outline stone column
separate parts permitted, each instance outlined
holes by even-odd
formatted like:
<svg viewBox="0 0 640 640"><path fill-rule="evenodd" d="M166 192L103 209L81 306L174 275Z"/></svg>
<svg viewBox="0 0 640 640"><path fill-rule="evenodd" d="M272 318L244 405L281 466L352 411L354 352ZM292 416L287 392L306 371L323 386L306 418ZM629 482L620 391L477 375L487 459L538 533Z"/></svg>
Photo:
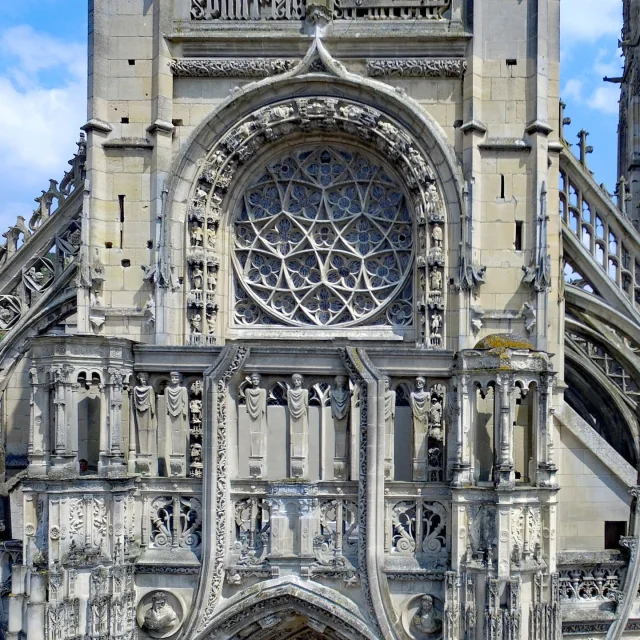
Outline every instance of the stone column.
<svg viewBox="0 0 640 640"><path fill-rule="evenodd" d="M542 374L536 387L534 410L535 422L534 421L537 475L536 482L539 486L554 486L556 482L556 467L553 460L553 436L552 411L551 404L554 379L553 375Z"/></svg>
<svg viewBox="0 0 640 640"><path fill-rule="evenodd" d="M394 458L395 436L396 393L396 392L390 389L388 378L385 378L384 416L385 430L385 462L384 475L386 480L394 480L395 472Z"/></svg>
<svg viewBox="0 0 640 640"><path fill-rule="evenodd" d="M120 467L124 467L124 458L122 450L122 407L123 403L122 396L124 380L128 372L114 368L109 368L108 372L109 376L109 381L107 387L108 433L108 444L109 442L108 454L110 458L109 462L110 466Z"/></svg>
<svg viewBox="0 0 640 640"><path fill-rule="evenodd" d="M27 621L26 636L29 640L44 640L45 636L44 632L45 628L45 611L47 595L46 578L46 573L37 571L30 571L29 576L30 586L26 617Z"/></svg>
<svg viewBox="0 0 640 640"><path fill-rule="evenodd" d="M317 534L318 524L316 515L318 499L300 499L299 532L299 552L301 557L314 558L314 539Z"/></svg>
<svg viewBox="0 0 640 640"><path fill-rule="evenodd" d="M515 482L512 447L513 421L512 398L514 383L513 374L497 374L494 399L494 427L496 436L494 444L495 452L494 458L496 462L494 472L494 481L496 486L513 487Z"/></svg>
<svg viewBox="0 0 640 640"><path fill-rule="evenodd" d="M280 557L284 555L285 541L285 537L289 529L289 522L284 507L283 501L279 499L271 499L267 501L270 508L270 543L269 556L275 558Z"/></svg>
<svg viewBox="0 0 640 640"><path fill-rule="evenodd" d="M48 467L50 446L49 439L49 391L47 382L44 378L44 368L32 366L29 371L31 385L30 400L30 425L28 450L30 475L45 475Z"/></svg>
<svg viewBox="0 0 640 640"><path fill-rule="evenodd" d="M469 392L469 376L463 375L457 379L454 393L452 394L453 404L451 411L451 418L454 426L451 430L449 440L451 444L449 456L453 468L452 481L454 486L461 486L472 483L472 474L470 456L469 431L472 419L472 404Z"/></svg>
<svg viewBox="0 0 640 640"><path fill-rule="evenodd" d="M73 432L77 433L77 423L73 403L73 390L70 376L73 368L69 365L54 365L51 370L53 381L53 416L54 435L52 464L54 468L65 469L73 457L70 448L70 434Z"/></svg>

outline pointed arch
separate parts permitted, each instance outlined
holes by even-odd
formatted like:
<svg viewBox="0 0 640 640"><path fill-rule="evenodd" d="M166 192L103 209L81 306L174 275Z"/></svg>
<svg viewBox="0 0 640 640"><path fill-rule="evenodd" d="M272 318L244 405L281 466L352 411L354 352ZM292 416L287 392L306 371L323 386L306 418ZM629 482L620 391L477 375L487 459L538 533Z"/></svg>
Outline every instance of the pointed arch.
<svg viewBox="0 0 640 640"><path fill-rule="evenodd" d="M272 637L263 630L273 628L273 638L285 637L283 627L289 630L292 637L304 629L321 634L317 637L325 637L337 640L376 640L354 603L330 588L311 581L304 581L296 577L288 576L259 583L235 595L226 604L212 619L202 632L194 636L194 640L228 640L236 637L251 638L253 633L259 633L260 639Z"/></svg>

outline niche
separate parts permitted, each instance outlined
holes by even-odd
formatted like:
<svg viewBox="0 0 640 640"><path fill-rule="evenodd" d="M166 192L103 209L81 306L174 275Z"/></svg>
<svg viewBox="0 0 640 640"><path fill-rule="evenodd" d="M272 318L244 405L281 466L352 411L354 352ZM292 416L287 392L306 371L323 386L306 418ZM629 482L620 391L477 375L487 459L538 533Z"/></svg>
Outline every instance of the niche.
<svg viewBox="0 0 640 640"><path fill-rule="evenodd" d="M80 372L77 381L79 388L77 392L77 397L78 453L78 459L81 473L97 473L98 465L100 454L100 432L102 405L101 379L98 373L92 372L89 379L86 372Z"/></svg>
<svg viewBox="0 0 640 640"><path fill-rule="evenodd" d="M486 391L477 386L475 390L475 396L473 422L475 426L475 469L474 473L476 482L491 482L494 459L494 388L491 384Z"/></svg>
<svg viewBox="0 0 640 640"><path fill-rule="evenodd" d="M534 413L533 408L533 399L535 395L535 386L533 382L528 388L517 384L514 391L514 398L515 408L514 412L515 420L513 426L513 440L514 462L515 480L519 483L530 483L534 477L533 460L533 441L532 443Z"/></svg>

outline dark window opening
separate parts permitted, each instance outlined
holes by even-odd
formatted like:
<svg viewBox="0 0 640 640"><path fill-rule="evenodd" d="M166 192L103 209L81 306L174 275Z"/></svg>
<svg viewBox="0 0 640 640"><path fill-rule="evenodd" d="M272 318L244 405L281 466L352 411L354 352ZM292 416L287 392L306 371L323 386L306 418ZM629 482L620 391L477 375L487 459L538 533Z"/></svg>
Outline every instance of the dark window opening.
<svg viewBox="0 0 640 640"><path fill-rule="evenodd" d="M147 248L149 249L153 249L153 241L149 240L148 242L147 240Z"/></svg>
<svg viewBox="0 0 640 640"><path fill-rule="evenodd" d="M121 262L122 267L125 268L126 268L130 267L131 263L129 259L123 259Z"/></svg>
<svg viewBox="0 0 640 640"><path fill-rule="evenodd" d="M113 243L111 242L105 242L105 247L106 249L110 249L113 248Z"/></svg>
<svg viewBox="0 0 640 640"><path fill-rule="evenodd" d="M183 119L172 119L172 124L177 127L179 126L183 126Z"/></svg>
<svg viewBox="0 0 640 640"><path fill-rule="evenodd" d="M503 174L501 174L500 179L500 198L503 199L505 198L505 179Z"/></svg>
<svg viewBox="0 0 640 640"><path fill-rule="evenodd" d="M130 59L129 58L128 63L130 66L134 66L136 63L135 59Z"/></svg>
<svg viewBox="0 0 640 640"><path fill-rule="evenodd" d="M619 549L620 545L619 544L620 537L625 536L627 531L627 521L604 521L605 528L604 532L605 540L605 549Z"/></svg>
<svg viewBox="0 0 640 640"><path fill-rule="evenodd" d="M120 222L120 248L124 247L123 246L124 227L125 215L125 195L118 195Z"/></svg>
<svg viewBox="0 0 640 640"><path fill-rule="evenodd" d="M506 59L506 65L509 66L517 66L517 60L515 59Z"/></svg>
<svg viewBox="0 0 640 640"><path fill-rule="evenodd" d="M516 251L522 251L523 229L523 225L522 221L516 221L515 226L515 240L514 242Z"/></svg>
<svg viewBox="0 0 640 640"><path fill-rule="evenodd" d="M121 123L126 124L130 123L129 122L129 118L127 117L122 117L121 119Z"/></svg>

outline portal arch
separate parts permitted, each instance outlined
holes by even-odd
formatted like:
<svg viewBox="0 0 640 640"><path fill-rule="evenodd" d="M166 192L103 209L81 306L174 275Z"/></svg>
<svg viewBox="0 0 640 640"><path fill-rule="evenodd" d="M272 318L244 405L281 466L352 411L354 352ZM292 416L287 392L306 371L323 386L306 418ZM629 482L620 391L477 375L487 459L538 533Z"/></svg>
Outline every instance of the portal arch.
<svg viewBox="0 0 640 640"><path fill-rule="evenodd" d="M213 617L205 629L195 636L194 640L230 640L237 637L256 640L272 640L283 638L294 640L325 638L333 640L376 640L353 602L328 587L294 577L284 577L257 584L237 594Z"/></svg>

